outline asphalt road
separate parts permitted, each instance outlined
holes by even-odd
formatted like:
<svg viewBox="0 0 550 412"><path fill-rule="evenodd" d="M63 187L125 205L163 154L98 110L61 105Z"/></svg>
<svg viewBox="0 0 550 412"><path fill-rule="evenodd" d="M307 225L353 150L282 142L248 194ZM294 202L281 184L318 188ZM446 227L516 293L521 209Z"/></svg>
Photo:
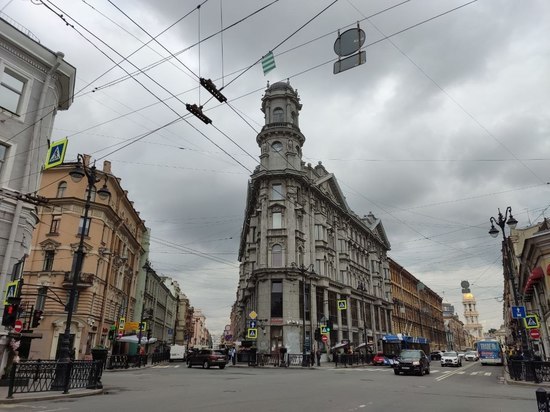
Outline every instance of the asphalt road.
<svg viewBox="0 0 550 412"><path fill-rule="evenodd" d="M500 411L536 411L535 388L501 383L502 367L492 366L482 366L477 362L465 362L461 368L441 368L438 362L432 361L430 376L396 376L390 367L333 368L332 364L313 369L268 367L262 368L235 367L203 369L196 367L189 369L182 363L169 364L145 369L120 372L105 372L103 379L106 394L96 396L24 403L20 404L0 405L0 410L52 412L71 411L161 412L180 411L220 411L227 412L284 411L314 412L325 411L405 411L409 412L432 411Z"/></svg>

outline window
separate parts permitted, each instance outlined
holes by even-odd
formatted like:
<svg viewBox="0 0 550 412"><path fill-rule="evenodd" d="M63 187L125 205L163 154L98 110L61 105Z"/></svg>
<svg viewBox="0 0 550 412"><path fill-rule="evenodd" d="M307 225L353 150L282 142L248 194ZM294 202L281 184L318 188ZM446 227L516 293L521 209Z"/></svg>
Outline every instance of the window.
<svg viewBox="0 0 550 412"><path fill-rule="evenodd" d="M5 145L1 144L0 145L0 172L2 171L8 149Z"/></svg>
<svg viewBox="0 0 550 412"><path fill-rule="evenodd" d="M67 184L65 181L61 181L58 186L57 191L56 197L59 198L65 197L64 196L65 192L67 188Z"/></svg>
<svg viewBox="0 0 550 412"><path fill-rule="evenodd" d="M15 114L20 114L22 98L27 80L7 67L5 67L3 73L1 73L0 82L0 106Z"/></svg>
<svg viewBox="0 0 550 412"><path fill-rule="evenodd" d="M274 229L278 229L282 228L282 213L280 212L274 212L272 215L272 228Z"/></svg>
<svg viewBox="0 0 550 412"><path fill-rule="evenodd" d="M39 288L38 289L38 294L35 305L35 310L44 310L46 300L47 292L48 287L41 287Z"/></svg>
<svg viewBox="0 0 550 412"><path fill-rule="evenodd" d="M277 244L272 247L272 267L281 267L283 266L282 257L282 246Z"/></svg>
<svg viewBox="0 0 550 412"><path fill-rule="evenodd" d="M85 231L84 235L87 236L89 235L91 220L91 218L87 218L86 224ZM79 235L82 234L84 223L84 217L81 217L80 219L78 233Z"/></svg>
<svg viewBox="0 0 550 412"><path fill-rule="evenodd" d="M52 215L52 220L49 233L52 234L58 234L60 225L61 215Z"/></svg>
<svg viewBox="0 0 550 412"><path fill-rule="evenodd" d="M271 301L271 317L283 317L283 285L281 280L272 280Z"/></svg>
<svg viewBox="0 0 550 412"><path fill-rule="evenodd" d="M273 114L273 122L284 122L284 112L282 108L278 107L274 109Z"/></svg>
<svg viewBox="0 0 550 412"><path fill-rule="evenodd" d="M315 239L318 240L324 240L324 227L321 225L317 225L319 224L315 225Z"/></svg>
<svg viewBox="0 0 550 412"><path fill-rule="evenodd" d="M305 309L305 317L306 321L310 321L310 310L311 306L310 299L310 286L306 281L305 286L305 292L304 289L304 282L300 280L299 285L299 290L300 298L299 296L300 314L300 318L302 318L304 314Z"/></svg>
<svg viewBox="0 0 550 412"><path fill-rule="evenodd" d="M43 271L52 271L55 253L55 251L51 250L46 250L45 253L43 268Z"/></svg>
<svg viewBox="0 0 550 412"><path fill-rule="evenodd" d="M284 198L282 184L273 184L272 187L272 192L271 199L274 200L283 200Z"/></svg>

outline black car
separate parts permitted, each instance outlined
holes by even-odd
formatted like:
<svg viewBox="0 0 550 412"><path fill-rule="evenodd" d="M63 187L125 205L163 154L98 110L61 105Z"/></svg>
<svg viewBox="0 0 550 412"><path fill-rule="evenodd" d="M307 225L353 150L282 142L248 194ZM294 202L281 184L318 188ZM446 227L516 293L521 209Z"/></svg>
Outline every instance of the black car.
<svg viewBox="0 0 550 412"><path fill-rule="evenodd" d="M221 369L225 368L227 361L227 357L224 351L219 350L207 349L203 349L188 355L187 361L187 366L190 368L195 365L199 365L206 369L212 366L217 366Z"/></svg>
<svg viewBox="0 0 550 412"><path fill-rule="evenodd" d="M394 372L397 376L401 373L408 374L416 374L422 376L430 373L430 360L422 350L406 349L407 350L402 350L394 365Z"/></svg>

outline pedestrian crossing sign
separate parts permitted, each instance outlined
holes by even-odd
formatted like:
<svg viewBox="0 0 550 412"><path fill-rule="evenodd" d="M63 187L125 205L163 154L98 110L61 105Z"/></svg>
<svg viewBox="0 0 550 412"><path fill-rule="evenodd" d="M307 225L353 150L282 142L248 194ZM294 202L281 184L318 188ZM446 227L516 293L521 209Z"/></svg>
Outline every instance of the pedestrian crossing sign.
<svg viewBox="0 0 550 412"><path fill-rule="evenodd" d="M247 338L250 339L257 339L257 328L248 328L247 331Z"/></svg>
<svg viewBox="0 0 550 412"><path fill-rule="evenodd" d="M46 161L44 167L45 170L59 165L63 163L67 147L68 141L67 137L63 139L52 143L49 148L47 154Z"/></svg>
<svg viewBox="0 0 550 412"><path fill-rule="evenodd" d="M531 315L527 315L524 319L525 328L528 329L535 329L540 328L540 323L537 315L535 314L529 314Z"/></svg>
<svg viewBox="0 0 550 412"><path fill-rule="evenodd" d="M344 298L344 300L338 300L337 302L339 311L340 310L346 310L347 308L347 302Z"/></svg>
<svg viewBox="0 0 550 412"><path fill-rule="evenodd" d="M9 298L15 298L19 296L19 280L18 280L7 283L6 290L4 300L4 306L7 306L10 302L9 303Z"/></svg>

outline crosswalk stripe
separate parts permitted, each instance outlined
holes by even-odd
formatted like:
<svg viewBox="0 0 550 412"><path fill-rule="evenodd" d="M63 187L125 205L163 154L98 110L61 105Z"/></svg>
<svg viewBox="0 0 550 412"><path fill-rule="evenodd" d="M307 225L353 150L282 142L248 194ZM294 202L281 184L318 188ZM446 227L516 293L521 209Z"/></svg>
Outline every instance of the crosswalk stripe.
<svg viewBox="0 0 550 412"><path fill-rule="evenodd" d="M461 374L462 375L466 373L463 371L459 371L461 372L457 372L457 374Z"/></svg>
<svg viewBox="0 0 550 412"><path fill-rule="evenodd" d="M471 375L476 375L480 372L472 372Z"/></svg>
<svg viewBox="0 0 550 412"><path fill-rule="evenodd" d="M491 376L492 374L492 372L485 372L484 375L487 376Z"/></svg>

